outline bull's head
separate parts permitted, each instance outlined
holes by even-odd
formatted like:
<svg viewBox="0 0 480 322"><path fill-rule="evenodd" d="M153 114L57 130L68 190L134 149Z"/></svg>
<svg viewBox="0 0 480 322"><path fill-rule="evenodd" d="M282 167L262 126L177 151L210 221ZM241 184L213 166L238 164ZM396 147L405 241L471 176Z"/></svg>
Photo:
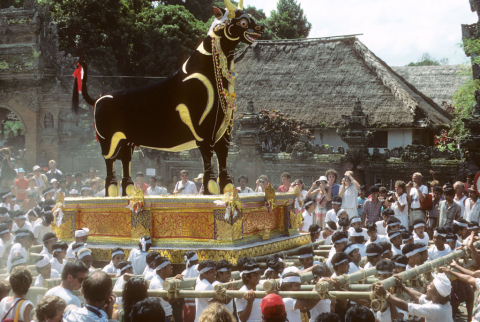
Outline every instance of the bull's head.
<svg viewBox="0 0 480 322"><path fill-rule="evenodd" d="M264 26L257 24L251 16L243 10L243 0L240 0L237 8L232 4L230 0L224 0L227 10L214 6L214 14L217 19L214 23L213 32L218 36L223 36L232 41L240 41L247 44L251 44L264 33Z"/></svg>

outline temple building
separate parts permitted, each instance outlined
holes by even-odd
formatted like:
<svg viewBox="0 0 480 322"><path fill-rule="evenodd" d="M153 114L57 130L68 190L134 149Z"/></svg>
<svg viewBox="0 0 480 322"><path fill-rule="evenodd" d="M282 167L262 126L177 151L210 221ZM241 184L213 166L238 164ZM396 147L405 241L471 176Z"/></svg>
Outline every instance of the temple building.
<svg viewBox="0 0 480 322"><path fill-rule="evenodd" d="M343 116L351 114L358 98L366 115L365 126L373 132L373 139L369 146L371 151L375 148L382 148L406 147L415 139L425 146L432 145L434 133L451 123L452 115L448 113L439 105L443 99L449 100L455 89L462 85L461 78L456 88L452 87L444 81L441 85L449 86L448 93L442 90L443 97L431 89L437 89L436 77L420 79L419 75L413 76L417 69L425 74L435 74L435 70L428 67L406 67L392 68L373 53L357 38L352 36L311 39L260 41L236 53L235 68L239 75L236 87L240 113L246 110L247 102L253 101L256 109L280 110L288 117L293 117L304 124L313 131L315 138L314 144L347 147L337 133L337 128L346 126ZM421 87L422 92L409 82L410 80ZM455 77L455 73L452 69L449 73L450 78ZM435 97L426 96L425 92Z"/></svg>

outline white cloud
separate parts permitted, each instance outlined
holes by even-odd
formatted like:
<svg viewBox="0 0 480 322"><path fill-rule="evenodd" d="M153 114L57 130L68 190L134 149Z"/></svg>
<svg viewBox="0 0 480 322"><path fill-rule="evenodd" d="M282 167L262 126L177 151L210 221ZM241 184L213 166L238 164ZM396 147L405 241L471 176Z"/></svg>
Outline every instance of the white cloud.
<svg viewBox="0 0 480 322"><path fill-rule="evenodd" d="M463 63L468 61L462 49L456 45L461 42L461 24L471 24L478 20L476 13L471 12L468 1L450 0L344 0L337 1L326 0L299 0L312 26L309 37L320 37L364 33L359 38L371 51L392 66L401 66L417 60L423 53L427 52L437 59L448 58L451 64ZM269 15L270 11L276 8L277 0L263 0L253 4L258 8L262 8ZM249 4L248 0L244 4Z"/></svg>

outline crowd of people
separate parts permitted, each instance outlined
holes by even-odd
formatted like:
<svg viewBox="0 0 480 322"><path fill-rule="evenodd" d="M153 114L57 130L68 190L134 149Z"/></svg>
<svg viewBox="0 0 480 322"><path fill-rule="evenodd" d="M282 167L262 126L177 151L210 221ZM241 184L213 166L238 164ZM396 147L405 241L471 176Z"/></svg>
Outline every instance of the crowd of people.
<svg viewBox="0 0 480 322"><path fill-rule="evenodd" d="M241 273L243 298L220 300L200 297L182 300L148 296L148 289L161 290L167 278L180 279L197 278L194 289L198 291L214 290L215 284L231 282L233 264L224 259L214 262L208 259L201 261L195 250L184 253L185 271L173 276L173 264L161 252L150 250L152 244L150 236L143 236L132 251L118 247L111 250L111 262L103 267L93 267L92 251L87 244L89 229L75 230L75 241L69 244L58 239L52 229L57 193L72 197L102 196L103 182L93 167L88 173L64 174L57 169L55 160L49 160L48 171L37 165L27 175L23 168L10 167L15 171L14 179L1 185L10 188L0 196L0 256L9 277L0 281L0 314L4 320L28 321L34 318L38 321L105 321L111 319L121 321L183 321L187 322L228 321L256 322L263 321L387 321L423 318L427 321L451 321L458 316L460 303L465 302L469 321L480 321L480 313L474 310L474 288L480 287L480 273L465 270L454 262L431 275L423 294L407 286L399 279L397 287L410 296L410 301L404 301L379 285L373 290L388 301L388 306L374 314L364 300L305 300L286 298L273 294L257 299L255 293L267 279L280 279L280 291L301 291L302 275L311 271L313 284L321 280L331 283L336 290L343 291L337 277L375 266L378 280L382 280L446 255L459 248L468 248L479 266L480 258L474 246L480 232L480 201L472 185L473 177L470 173L465 182L440 184L431 170L434 180L425 185L422 173L413 173L411 182L396 181L394 192L380 185L361 186L351 171L346 171L340 181L336 170L330 169L307 189L301 179L293 179L289 172L282 173L278 192L296 192L295 210L303 219L298 232L309 234L312 243L321 241L332 248L323 263L315 261L311 243L299 249L300 266L287 266L277 253L268 257L265 270L252 258L240 258L236 266ZM135 185L147 195L192 194L202 193L202 175L190 182L188 172L184 170L165 187L161 177L150 177L147 185L143 173L137 173ZM248 176L242 175L237 178L239 194L263 193L269 183L269 177L262 175L255 181L255 188L248 186ZM61 284L48 290L45 296L38 296L35 304L25 298L31 286L43 286L43 281L60 277ZM28 251L34 245L42 245L42 251L37 255ZM8 153L2 165L2 171L11 166ZM26 267L35 258L35 273ZM123 291L117 298L113 293L114 289ZM445 274L453 275L457 278L452 282Z"/></svg>

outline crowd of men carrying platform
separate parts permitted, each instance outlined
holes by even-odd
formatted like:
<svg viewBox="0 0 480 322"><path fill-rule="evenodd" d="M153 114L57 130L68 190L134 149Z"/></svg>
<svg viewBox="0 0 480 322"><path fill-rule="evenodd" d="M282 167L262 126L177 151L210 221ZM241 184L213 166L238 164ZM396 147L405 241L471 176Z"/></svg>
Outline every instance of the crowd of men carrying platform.
<svg viewBox="0 0 480 322"><path fill-rule="evenodd" d="M296 213L302 213L303 220L298 231L309 234L312 243L320 241L331 246L328 256L315 259L312 244L304 246L298 250L299 265L293 265L276 254L269 256L265 268L253 258L241 257L235 265L224 259L215 262L190 251L184 254L185 268L182 273L173 275L173 265L163 250L150 250L152 243L149 236L143 236L135 249L112 248L110 263L104 267L93 267L93 249L87 246L88 228L75 231L75 242L68 244L59 240L51 228L54 217L55 195L60 192L75 192L76 186L97 185L99 180L95 169L91 169L87 182L73 177L67 190L65 178L52 159L46 175L37 167L33 167L33 176L26 180L24 169L16 169L16 178L9 192L3 194L0 206L0 256L6 272L0 282L0 316L5 320L28 321L34 319L41 321L104 321L111 319L122 321L291 321L374 321L409 320L423 318L427 321L451 321L459 317L461 304L465 303L468 320L480 321L480 312L474 309L475 300L474 289L480 287L480 272L468 270L453 262L431 276L424 294L406 286L398 279L398 287L410 297L407 302L377 284L373 290L388 301L389 305L374 313L366 300L320 299L294 299L271 293L263 298L256 298L255 293L268 279L280 279L280 291L300 291L304 283L301 276L312 273L311 285L323 279L339 291L344 290L337 277L375 266L377 279L382 280L446 255L461 248L469 249L475 262L480 266L480 257L473 244L479 237L480 200L472 185L473 175L469 173L465 182L439 184L432 170L433 181L424 186L422 173L413 173L411 182L395 181L395 192L380 185L362 187L348 170L344 175L341 184L337 184L337 172L331 168L307 189L301 179L292 180L290 173L283 173L279 192L292 191L298 187L303 199L295 202ZM196 278L194 289L198 291L213 290L216 283L231 283L233 267L241 273L243 298L220 300L213 298L176 299L149 297L147 290L162 290L165 280ZM172 181L167 192L185 194L201 192L201 186L188 180L188 172L183 170L178 181ZM270 181L264 174L255 181L255 189L248 187L248 178L242 174L237 180L239 194L262 193ZM38 296L35 304L26 298L31 287L42 287L43 281L61 278L61 284ZM143 182L143 175L137 175L137 186L152 195L165 193L156 185L158 177L150 177L150 186ZM29 251L33 245L43 245L39 255ZM122 290L121 296L116 297L111 290ZM27 266L34 259L34 267Z"/></svg>

